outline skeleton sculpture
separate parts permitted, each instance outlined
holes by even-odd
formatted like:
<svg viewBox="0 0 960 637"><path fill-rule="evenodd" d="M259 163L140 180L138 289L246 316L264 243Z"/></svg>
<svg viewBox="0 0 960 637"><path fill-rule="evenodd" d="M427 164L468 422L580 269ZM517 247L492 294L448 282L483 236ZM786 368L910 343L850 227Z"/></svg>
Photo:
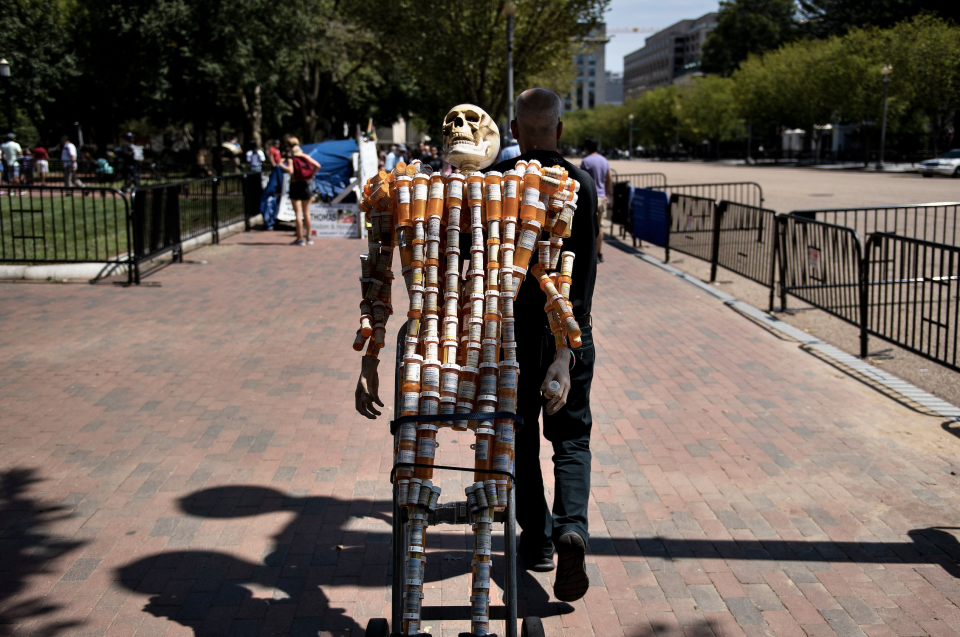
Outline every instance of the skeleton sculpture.
<svg viewBox="0 0 960 637"><path fill-rule="evenodd" d="M519 366L516 357L514 302L532 255L538 255L530 270L548 299L546 310L557 347L580 347L580 330L572 314L569 298L574 253L562 250L563 237L569 237L579 184L560 167L520 161L506 173L476 171L492 164L499 151L499 131L486 111L467 103L453 108L444 120L445 159L464 173L444 176L415 161L409 166L400 161L392 172L381 171L366 183L360 208L371 222L369 254L361 255L361 322L353 348L362 351L368 338L367 355L375 357L384 345L385 324L392 311L390 294L394 248L399 248L402 273L410 300L404 344L399 416L436 415L436 422L399 425L394 462L421 465L397 468L397 503L408 508L403 620L403 635L419 635L427 524L438 504L440 488L431 483L439 426L476 433L474 483L466 489L467 504L474 524L474 544L471 633L486 636L489 624L492 510L506 506L508 482L503 472L513 473L514 423L509 417L451 421L444 415L516 413ZM470 246L461 253L461 231L470 237Z"/></svg>
<svg viewBox="0 0 960 637"><path fill-rule="evenodd" d="M444 159L465 174L486 168L494 163L499 154L500 142L499 130L495 122L482 108L469 104L462 104L452 108L445 118L443 126Z"/></svg>

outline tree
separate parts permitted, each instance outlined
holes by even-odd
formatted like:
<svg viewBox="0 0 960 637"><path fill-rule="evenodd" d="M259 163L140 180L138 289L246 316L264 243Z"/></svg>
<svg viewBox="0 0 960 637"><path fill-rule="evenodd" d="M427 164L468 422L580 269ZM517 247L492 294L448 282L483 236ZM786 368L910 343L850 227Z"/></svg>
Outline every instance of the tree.
<svg viewBox="0 0 960 637"><path fill-rule="evenodd" d="M677 87L672 85L645 92L636 99L628 103L628 111L633 113L637 134L634 139L646 147L662 149L667 148L674 143L677 135L680 112L678 108L679 102Z"/></svg>
<svg viewBox="0 0 960 637"><path fill-rule="evenodd" d="M803 31L815 37L822 38L832 35L843 35L857 27L873 26L886 29L924 12L928 12L960 23L960 3L941 0L799 0L801 21L800 26Z"/></svg>
<svg viewBox="0 0 960 637"><path fill-rule="evenodd" d="M690 142L699 143L704 140L708 140L713 144L715 153L719 156L719 142L731 139L743 130L733 93L733 81L719 76L706 76L693 79L692 85L682 88L679 95L681 130L681 135Z"/></svg>
<svg viewBox="0 0 960 637"><path fill-rule="evenodd" d="M25 114L43 137L48 138L69 119L69 114L64 114L67 104L61 99L70 81L78 75L75 57L72 52L72 35L69 24L69 15L63 2L52 0L6 0L0 16L0 53L11 65L10 96L17 110ZM8 129L13 129L14 122L6 122Z"/></svg>
<svg viewBox="0 0 960 637"><path fill-rule="evenodd" d="M435 132L439 132L440 122L451 106L465 102L474 103L488 111L498 121L506 112L506 20L502 13L505 0L489 2L468 2L464 0L397 0L378 7L377 19L393 28L388 37L403 47L397 61L409 69L408 75L416 78L416 95L412 109L415 115ZM515 86L522 89L531 86L535 80L551 80L557 84L545 86L563 95L570 90L570 77L565 73L556 73L556 69L569 69L573 43L587 38L600 22L609 0L527 0L517 3L518 13L515 19L514 60Z"/></svg>
<svg viewBox="0 0 960 637"><path fill-rule="evenodd" d="M708 37L703 50L702 68L704 72L731 75L750 54L758 54L777 49L782 45L795 39L797 30L795 20L797 8L795 0L721 0L717 27Z"/></svg>
<svg viewBox="0 0 960 637"><path fill-rule="evenodd" d="M960 28L930 14L925 14L897 25L892 31L892 46L889 56L893 71L891 87L898 85L898 92L926 115L930 132L931 145L935 153L945 140L946 132L960 106Z"/></svg>

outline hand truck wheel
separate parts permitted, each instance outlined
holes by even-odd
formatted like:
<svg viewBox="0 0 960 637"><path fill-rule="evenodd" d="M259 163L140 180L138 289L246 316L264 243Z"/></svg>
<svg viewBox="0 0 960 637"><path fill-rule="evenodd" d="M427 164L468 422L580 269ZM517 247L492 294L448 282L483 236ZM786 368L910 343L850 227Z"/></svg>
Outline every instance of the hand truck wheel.
<svg viewBox="0 0 960 637"><path fill-rule="evenodd" d="M521 626L521 637L544 637L545 635L544 627L540 618L531 616L523 619Z"/></svg>
<svg viewBox="0 0 960 637"><path fill-rule="evenodd" d="M371 618L368 623L364 635L367 637L389 637L389 628L387 620L384 618Z"/></svg>

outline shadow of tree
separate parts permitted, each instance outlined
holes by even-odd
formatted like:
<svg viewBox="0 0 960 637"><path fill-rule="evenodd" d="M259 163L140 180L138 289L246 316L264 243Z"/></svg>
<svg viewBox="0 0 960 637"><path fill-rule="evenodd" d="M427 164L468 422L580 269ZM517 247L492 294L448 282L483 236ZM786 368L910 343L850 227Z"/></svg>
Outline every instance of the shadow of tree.
<svg viewBox="0 0 960 637"><path fill-rule="evenodd" d="M53 620L46 623L39 619L56 613L61 607L41 597L21 596L27 587L31 577L40 574L52 560L82 546L83 542L56 538L44 532L43 526L69 517L68 508L60 506L47 507L27 495L31 486L42 481L34 469L13 469L0 473L0 610L0 635L10 635L25 624L29 626L29 635L39 637L49 637L72 630L81 625L82 621L69 621Z"/></svg>

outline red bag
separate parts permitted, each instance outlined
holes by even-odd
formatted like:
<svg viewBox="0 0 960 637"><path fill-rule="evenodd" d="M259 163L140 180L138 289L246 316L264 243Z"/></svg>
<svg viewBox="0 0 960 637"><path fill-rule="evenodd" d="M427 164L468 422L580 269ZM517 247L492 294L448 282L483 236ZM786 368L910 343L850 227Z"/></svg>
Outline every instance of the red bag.
<svg viewBox="0 0 960 637"><path fill-rule="evenodd" d="M293 176L292 174L293 181L309 181L313 176L315 171L315 167L303 157L293 157Z"/></svg>

